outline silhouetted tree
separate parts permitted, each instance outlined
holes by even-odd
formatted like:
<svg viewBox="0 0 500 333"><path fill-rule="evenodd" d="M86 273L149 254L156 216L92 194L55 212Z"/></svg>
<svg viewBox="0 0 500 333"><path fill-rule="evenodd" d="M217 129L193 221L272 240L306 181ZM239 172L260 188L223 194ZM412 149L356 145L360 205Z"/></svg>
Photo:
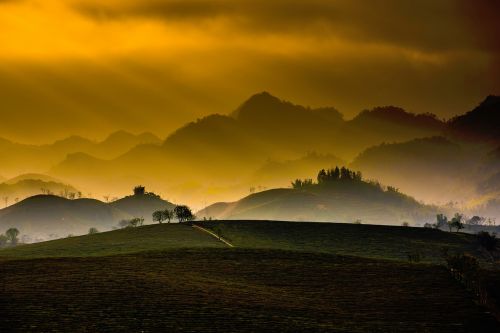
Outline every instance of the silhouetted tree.
<svg viewBox="0 0 500 333"><path fill-rule="evenodd" d="M436 217L437 223L436 221L435 227L438 229L442 228L446 226L449 226L448 219L444 214L437 214ZM451 232L451 229L450 230Z"/></svg>
<svg viewBox="0 0 500 333"><path fill-rule="evenodd" d="M18 241L17 235L18 237L19 233L19 230L16 228L10 228L6 231L5 235L12 246L13 246L17 245Z"/></svg>
<svg viewBox="0 0 500 333"><path fill-rule="evenodd" d="M99 233L98 229L94 227L91 227L88 232L89 235L95 234Z"/></svg>
<svg viewBox="0 0 500 333"><path fill-rule="evenodd" d="M174 217L174 211L167 209L166 209L162 211L163 219L168 221L169 224L171 221Z"/></svg>
<svg viewBox="0 0 500 333"><path fill-rule="evenodd" d="M138 196L143 195L147 192L145 192L145 187L141 185L134 187L133 191L134 193L134 195Z"/></svg>
<svg viewBox="0 0 500 333"><path fill-rule="evenodd" d="M165 216L163 211L159 210L154 212L153 211L152 217L154 222L159 222L160 225L165 219Z"/></svg>
<svg viewBox="0 0 500 333"><path fill-rule="evenodd" d="M174 213L176 217L180 223L184 222L191 221L195 218L191 210L188 206L182 205L178 206L177 205L174 209Z"/></svg>
<svg viewBox="0 0 500 333"><path fill-rule="evenodd" d="M464 228L463 222L462 224L463 215L456 213L454 217L449 221L449 225L450 231L451 233L452 228L455 228L457 233L458 231Z"/></svg>

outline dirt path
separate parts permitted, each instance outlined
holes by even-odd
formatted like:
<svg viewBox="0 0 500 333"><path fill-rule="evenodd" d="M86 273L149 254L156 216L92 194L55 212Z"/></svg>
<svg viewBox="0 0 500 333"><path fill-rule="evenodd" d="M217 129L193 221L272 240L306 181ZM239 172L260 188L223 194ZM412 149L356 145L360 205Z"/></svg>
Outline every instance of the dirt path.
<svg viewBox="0 0 500 333"><path fill-rule="evenodd" d="M232 248L235 246L223 238L219 236L213 232L209 230L194 224L193 223L193 228L203 231L203 232L207 233L213 237L214 237L228 246Z"/></svg>

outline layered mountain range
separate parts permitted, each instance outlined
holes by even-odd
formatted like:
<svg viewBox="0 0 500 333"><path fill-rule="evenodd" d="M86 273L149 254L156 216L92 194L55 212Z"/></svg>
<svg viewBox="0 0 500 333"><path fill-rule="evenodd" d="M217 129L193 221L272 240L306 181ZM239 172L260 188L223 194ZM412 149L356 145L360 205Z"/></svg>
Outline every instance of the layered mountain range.
<svg viewBox="0 0 500 333"><path fill-rule="evenodd" d="M105 195L122 196L134 185L143 184L171 200L190 203L199 209L215 201L232 201L253 192L276 187L289 187L290 181L297 178L314 177L317 170L335 165L347 165L363 172L366 178L399 188L403 192L428 203L451 204L462 207L487 209L498 197L498 173L500 162L500 97L490 95L474 109L447 121L442 120L429 113L414 114L394 106L378 107L360 112L354 119L346 120L334 107L310 108L283 101L267 93L261 93L253 96L231 113L210 115L187 124L169 135L162 141L151 134L133 135L122 132L116 133L103 142L98 143L75 137L44 146L26 146L4 141L0 145L0 153L8 161L0 166L0 174L10 176L15 172L42 172L97 197Z"/></svg>

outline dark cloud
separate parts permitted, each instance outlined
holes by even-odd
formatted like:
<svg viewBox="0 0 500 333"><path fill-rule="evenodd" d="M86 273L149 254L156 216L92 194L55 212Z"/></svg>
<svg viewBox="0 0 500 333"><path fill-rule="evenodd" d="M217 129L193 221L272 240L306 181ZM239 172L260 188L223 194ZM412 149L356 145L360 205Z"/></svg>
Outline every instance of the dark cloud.
<svg viewBox="0 0 500 333"><path fill-rule="evenodd" d="M460 0L459 4L462 11L462 15L466 23L474 33L476 45L489 53L492 65L491 77L497 90L500 90L500 1L494 0L474 0L476 1Z"/></svg>
<svg viewBox="0 0 500 333"><path fill-rule="evenodd" d="M270 33L311 33L324 35L333 34L358 41L393 43L430 50L438 50L463 48L467 33L459 22L453 0L422 0L418 1L384 0L363 1L359 0L335 0L331 1L317 0L184 0L147 0L143 1L131 1L115 6L83 3L76 5L80 11L95 18L106 19L115 19L134 16L148 17L170 21L189 21L195 24L201 20L209 20L217 18L225 18L247 31Z"/></svg>

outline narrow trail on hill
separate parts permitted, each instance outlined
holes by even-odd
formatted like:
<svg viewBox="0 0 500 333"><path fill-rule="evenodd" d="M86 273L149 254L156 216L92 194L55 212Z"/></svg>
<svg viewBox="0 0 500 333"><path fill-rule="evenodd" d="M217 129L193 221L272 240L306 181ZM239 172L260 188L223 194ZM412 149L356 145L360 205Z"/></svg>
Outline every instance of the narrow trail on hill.
<svg viewBox="0 0 500 333"><path fill-rule="evenodd" d="M232 248L235 246L223 238L219 236L213 232L209 230L194 224L193 223L193 228L197 229L209 234L210 235L218 240L222 242L228 246Z"/></svg>

